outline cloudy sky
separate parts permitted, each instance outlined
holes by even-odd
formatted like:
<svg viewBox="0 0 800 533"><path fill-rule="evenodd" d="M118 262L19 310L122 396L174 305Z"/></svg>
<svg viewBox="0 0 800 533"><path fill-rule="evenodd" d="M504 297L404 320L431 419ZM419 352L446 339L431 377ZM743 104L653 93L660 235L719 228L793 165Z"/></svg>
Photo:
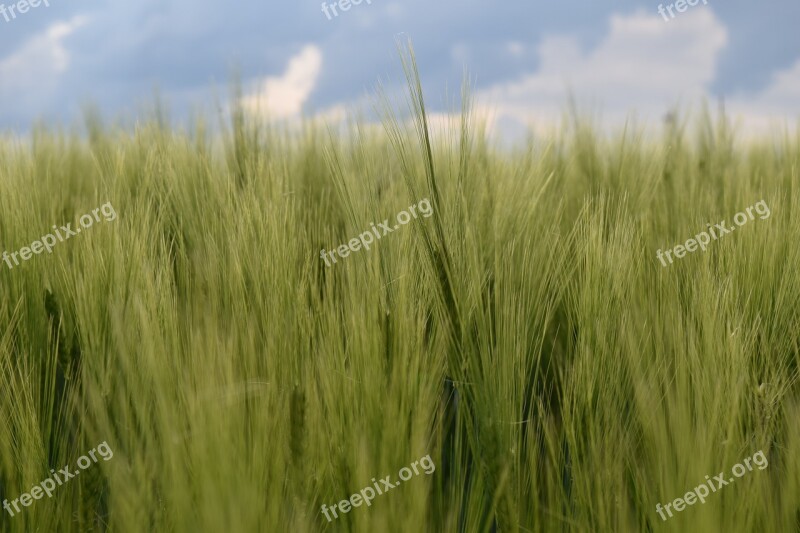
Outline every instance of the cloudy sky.
<svg viewBox="0 0 800 533"><path fill-rule="evenodd" d="M641 121L657 121L674 105L696 110L704 97L715 105L719 100L750 129L772 128L787 120L794 126L800 114L800 3L796 0L708 0L671 17L659 14L657 1L511 0L496 4L472 1L366 0L343 11L340 7L322 9L322 1L235 0L228 2L201 0L137 0L126 2L103 0L51 0L23 13L8 0L0 17L0 130L25 133L36 120L69 125L80 119L83 106L91 102L108 116L132 119L152 102L155 88L172 111L173 120L185 120L195 109L213 113L220 98L226 99L233 73L240 73L251 110L291 120L305 114L324 114L332 118L367 101L379 79L391 91L403 82L395 39L408 37L414 42L429 106L440 113L448 110L447 94L457 94L466 68L473 80L478 111L487 114L497 128L510 131L528 125L538 128L558 120L570 92L582 108L591 109L606 122L620 122L633 111Z"/></svg>

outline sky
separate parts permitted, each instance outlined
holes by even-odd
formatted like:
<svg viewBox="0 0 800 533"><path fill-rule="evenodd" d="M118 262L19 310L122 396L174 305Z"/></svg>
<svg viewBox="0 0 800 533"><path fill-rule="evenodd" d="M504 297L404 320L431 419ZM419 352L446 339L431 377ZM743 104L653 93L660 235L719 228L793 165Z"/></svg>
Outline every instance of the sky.
<svg viewBox="0 0 800 533"><path fill-rule="evenodd" d="M397 48L397 39L412 40L429 109L443 117L456 108L452 102L467 72L472 85L476 114L487 120L491 130L512 135L528 128L544 129L560 121L569 98L607 124L621 124L628 118L656 124L672 108L694 113L705 99L716 108L721 100L745 130L755 132L797 126L800 115L800 2L794 0L739 1L695 0L696 6L652 1L510 0L497 4L473 1L389 0L276 2L272 0L234 0L226 3L203 0L138 0L127 2L103 0L39 0L38 7L0 0L0 130L25 135L36 122L58 125L78 124L88 103L108 117L133 121L152 104L156 90L176 121L187 121L196 112L213 113L227 100L233 77L241 77L248 111L287 121L317 115L332 119L370 105L379 81L390 93L401 90L404 81Z"/></svg>

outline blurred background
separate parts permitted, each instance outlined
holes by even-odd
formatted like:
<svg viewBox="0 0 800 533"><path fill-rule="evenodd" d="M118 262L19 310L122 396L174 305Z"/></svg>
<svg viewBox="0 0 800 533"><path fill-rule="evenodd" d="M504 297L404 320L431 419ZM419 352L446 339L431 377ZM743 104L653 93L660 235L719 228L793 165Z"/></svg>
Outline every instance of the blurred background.
<svg viewBox="0 0 800 533"><path fill-rule="evenodd" d="M570 97L582 110L589 110L606 125L619 125L634 115L640 124L657 124L676 106L683 112L695 112L704 100L716 107L721 101L747 132L758 133L787 124L794 129L800 110L800 3L795 0L708 0L665 20L656 1L512 1L497 3L467 1L373 0L356 5L317 0L300 2L179 0L139 0L132 2L54 0L7 19L0 17L0 131L26 134L38 119L48 124L70 125L81 119L84 106L90 102L103 116L133 122L157 95L169 110L172 123L184 123L195 112L210 112L228 98L231 79L240 79L249 111L288 121L314 115L337 120L354 107L369 110L370 97L379 79L391 93L404 87L395 40L410 38L415 47L430 110L438 114L454 110L446 95L457 95L466 69L475 91L476 113L486 118L491 131L513 137L529 128L544 129L560 121ZM15 2L1 0L7 8Z"/></svg>

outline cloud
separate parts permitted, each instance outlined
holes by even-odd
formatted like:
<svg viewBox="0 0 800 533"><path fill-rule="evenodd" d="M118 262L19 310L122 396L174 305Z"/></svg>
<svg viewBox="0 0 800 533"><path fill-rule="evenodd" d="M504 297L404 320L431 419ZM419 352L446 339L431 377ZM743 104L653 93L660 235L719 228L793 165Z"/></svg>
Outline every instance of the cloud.
<svg viewBox="0 0 800 533"><path fill-rule="evenodd" d="M712 102L717 99L708 89L715 79L718 60L728 42L727 30L709 8L689 12L666 24L660 17L637 13L629 16L612 15L608 35L592 51L584 52L575 37L561 35L545 38L538 47L540 65L537 71L514 80L495 84L477 93L476 114L490 117L490 131L502 131L518 137L524 130L523 126L532 126L536 131L543 132L558 124L569 94L573 95L580 110L602 111L603 126L620 126L633 111L651 125L658 125L665 112L678 104L684 109L697 107L703 100ZM726 109L737 121L744 136L762 135L787 120L793 126L800 117L800 57L794 65L775 74L764 89L753 94L737 93L725 96Z"/></svg>
<svg viewBox="0 0 800 533"><path fill-rule="evenodd" d="M55 92L58 79L69 68L71 56L64 44L65 39L89 21L88 17L76 16L69 20L55 23L42 32L25 41L18 49L0 61L0 95L3 99L12 98L19 104L20 98L39 105Z"/></svg>
<svg viewBox="0 0 800 533"><path fill-rule="evenodd" d="M790 125L796 125L800 118L800 58L794 65L773 75L769 85L762 92L752 95L737 93L726 102L726 109L739 121L746 136L756 136L773 131L788 117Z"/></svg>
<svg viewBox="0 0 800 533"><path fill-rule="evenodd" d="M316 45L307 45L296 55L290 59L285 73L278 77L267 77L258 82L255 89L243 98L243 105L245 109L257 114L265 114L272 118L285 119L299 116L302 110L303 104L307 101L318 81L322 63L322 53Z"/></svg>
<svg viewBox="0 0 800 533"><path fill-rule="evenodd" d="M635 110L641 115L659 117L673 104L691 102L708 95L707 87L714 79L718 57L728 42L727 31L709 8L688 12L672 23L665 23L661 17L641 13L611 16L608 35L592 51L584 52L575 36L551 36L544 39L537 48L540 64L538 70L517 80L499 83L477 93L478 107L484 114L492 112L497 122L516 122L549 125L558 122L570 93L580 105L593 105L592 111L601 110L605 122L622 122L629 112Z"/></svg>
<svg viewBox="0 0 800 533"><path fill-rule="evenodd" d="M683 111L697 111L703 101L713 103L719 98L709 89L716 80L719 62L729 42L728 30L709 7L690 11L667 23L659 16L641 12L610 15L607 34L592 49L585 49L576 35L549 35L537 43L507 42L504 52L512 57L535 51L539 59L537 70L489 86L476 92L473 118L486 124L488 134L519 140L530 126L541 134L560 124L571 95L582 112L592 112L605 130L614 131L633 115L640 120L638 124L654 132L660 127L665 114L677 105ZM726 110L737 119L743 136L764 134L779 121L800 119L800 61L773 75L764 89L751 93L724 94ZM322 59L315 47L308 47L293 58L285 74L278 78L267 78L261 90L249 100L252 107L257 97L271 100L272 117L298 116L316 81ZM443 112L430 114L429 119L435 136L447 138L457 116ZM345 107L339 104L318 116L340 121ZM461 51L455 47L450 50L457 56Z"/></svg>

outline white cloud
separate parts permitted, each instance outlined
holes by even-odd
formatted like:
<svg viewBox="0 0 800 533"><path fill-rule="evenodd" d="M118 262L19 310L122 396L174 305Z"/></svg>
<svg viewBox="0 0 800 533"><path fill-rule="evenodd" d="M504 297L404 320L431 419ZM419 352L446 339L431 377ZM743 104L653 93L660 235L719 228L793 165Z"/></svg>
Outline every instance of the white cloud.
<svg viewBox="0 0 800 533"><path fill-rule="evenodd" d="M727 43L727 31L709 8L686 13L678 20L666 24L661 17L638 13L629 16L615 15L611 16L609 34L592 51L584 52L574 36L552 36L544 39L538 48L540 66L537 72L526 75L515 81L500 83L478 92L478 108L485 114L492 111L498 122L514 121L533 124L538 130L558 122L570 92L581 107L590 104L592 111L602 110L604 123L621 123L630 111L636 111L640 116L658 118L671 106L677 103L685 104L707 95L707 87L714 80L717 58Z"/></svg>
<svg viewBox="0 0 800 533"><path fill-rule="evenodd" d="M726 102L726 109L737 118L744 127L743 130L746 135L755 136L774 130L783 123L785 118L789 118L789 125L794 127L800 119L800 58L796 63L787 69L774 74L770 83L763 91L754 95L736 94Z"/></svg>
<svg viewBox="0 0 800 533"><path fill-rule="evenodd" d="M716 99L709 89L716 78L719 60L728 43L728 30L709 7L690 11L667 23L658 14L638 13L610 16L607 35L592 49L583 49L576 35L550 35L536 45L513 41L505 43L505 52L513 57L536 52L540 59L537 71L490 86L475 93L474 119L485 122L490 135L518 138L525 134L525 125L539 132L546 132L559 125L570 95L574 96L580 111L600 112L601 126L614 130L632 116L643 120L638 124L659 127L665 113L678 104L682 110L696 111L703 99L713 104ZM267 111L271 118L298 118L316 83L321 69L322 57L317 46L309 45L291 59L284 75L264 79L244 101L251 110ZM764 89L753 94L725 95L726 110L740 119L745 134L760 134L779 121L800 117L800 61L775 74ZM447 135L448 127L459 119L445 112L429 116L435 135ZM320 112L318 118L342 123L346 107L341 103ZM460 62L470 54L467 46L457 44L451 47L451 61Z"/></svg>
<svg viewBox="0 0 800 533"><path fill-rule="evenodd" d="M290 59L285 73L278 77L267 77L258 82L255 89L243 98L243 107L253 113L263 113L272 118L282 119L297 117L301 114L303 104L307 101L318 80L322 64L322 53L316 45L307 45L296 55Z"/></svg>
<svg viewBox="0 0 800 533"><path fill-rule="evenodd" d="M58 22L26 41L15 51L0 61L0 95L5 99L13 96L18 103L20 98L41 105L41 101L56 91L56 83L59 76L68 70L71 56L63 41L76 30L87 23L88 18L84 16L76 16L68 21Z"/></svg>

